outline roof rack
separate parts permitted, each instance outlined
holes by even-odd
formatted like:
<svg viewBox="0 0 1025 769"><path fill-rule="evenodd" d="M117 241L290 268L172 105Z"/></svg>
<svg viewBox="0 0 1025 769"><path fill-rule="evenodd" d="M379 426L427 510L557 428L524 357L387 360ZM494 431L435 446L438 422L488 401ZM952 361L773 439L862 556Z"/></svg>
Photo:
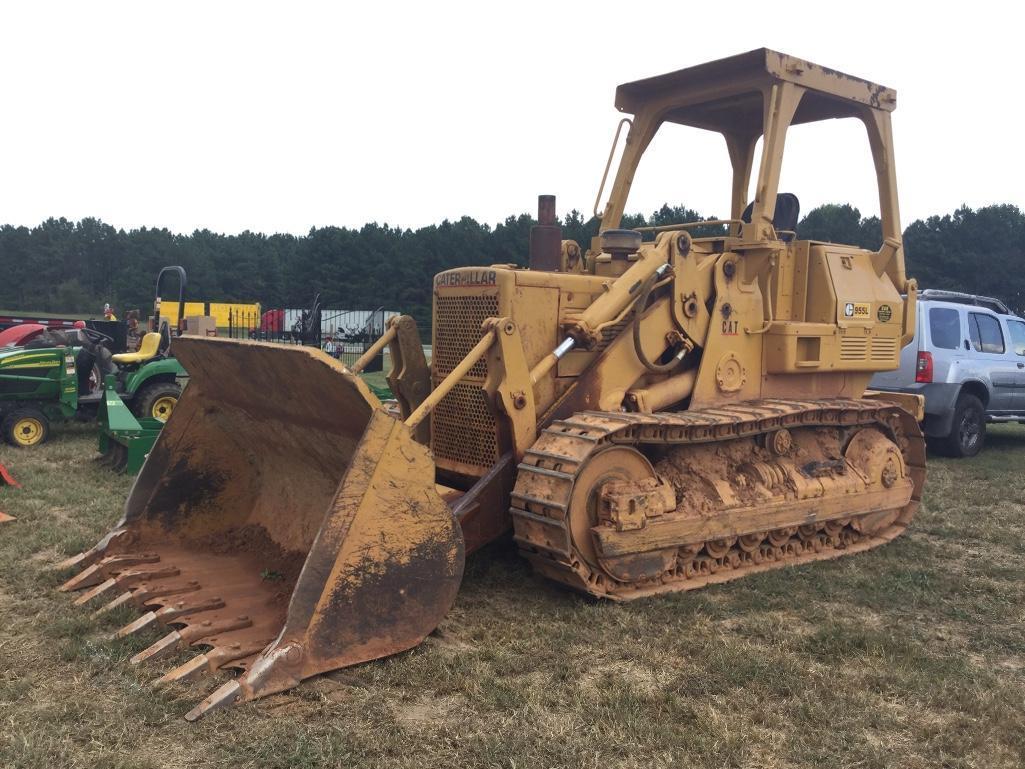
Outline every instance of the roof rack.
<svg viewBox="0 0 1025 769"><path fill-rule="evenodd" d="M920 292L918 299L923 300L935 300L983 307L999 314L1012 314L1007 305L999 299L984 296L952 291L929 289Z"/></svg>

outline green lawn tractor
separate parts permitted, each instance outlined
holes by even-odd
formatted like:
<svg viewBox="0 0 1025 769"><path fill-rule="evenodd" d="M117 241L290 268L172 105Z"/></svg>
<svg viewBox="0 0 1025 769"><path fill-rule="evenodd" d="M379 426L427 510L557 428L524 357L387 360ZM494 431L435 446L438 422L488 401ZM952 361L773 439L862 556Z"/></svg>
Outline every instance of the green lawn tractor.
<svg viewBox="0 0 1025 769"><path fill-rule="evenodd" d="M0 429L5 440L12 445L22 447L37 445L45 441L49 434L51 421L73 418L78 410L78 386L74 350L70 348L30 349L14 348L0 352Z"/></svg>
<svg viewBox="0 0 1025 769"><path fill-rule="evenodd" d="M153 330L144 335L137 352L112 352L124 347L124 322L88 321L86 327L52 334L32 340L28 346L0 349L0 431L7 442L16 447L30 447L43 443L49 436L51 423L73 419L91 420L96 418L107 396L106 379L112 379L114 391L138 419L166 421L178 400L187 372L170 352L171 337L168 323L160 321L159 308L160 279L168 272L179 275L179 297L184 292L185 274L181 266L162 269L158 279Z"/></svg>
<svg viewBox="0 0 1025 769"><path fill-rule="evenodd" d="M0 431L7 442L16 447L31 447L42 443L49 437L51 423L74 419L85 420L95 419L106 392L95 387L94 363L90 364L95 355L96 340L109 337L92 329L78 329L80 344L73 346L0 350ZM115 391L137 416L166 421L181 393L180 380L188 374L176 359L163 356L144 341L141 351L110 356L116 370L107 376L115 382Z"/></svg>

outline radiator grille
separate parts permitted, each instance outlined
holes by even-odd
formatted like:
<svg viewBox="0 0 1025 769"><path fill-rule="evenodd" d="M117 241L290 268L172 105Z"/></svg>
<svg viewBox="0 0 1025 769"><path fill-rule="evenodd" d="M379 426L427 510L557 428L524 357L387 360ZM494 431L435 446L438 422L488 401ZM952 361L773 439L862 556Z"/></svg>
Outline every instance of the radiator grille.
<svg viewBox="0 0 1025 769"><path fill-rule="evenodd" d="M898 340L894 338L877 337L872 340L871 355L872 359L876 361L891 361L897 356Z"/></svg>
<svg viewBox="0 0 1025 769"><path fill-rule="evenodd" d="M453 389L438 405L433 413L433 449L436 456L484 470L492 468L498 457L496 426L479 383L465 381L456 385Z"/></svg>
<svg viewBox="0 0 1025 769"><path fill-rule="evenodd" d="M466 296L435 297L435 328L432 361L435 376L443 375L457 366L483 335L481 327L485 319L498 316L498 296L466 295ZM482 379L486 374L486 363L483 358L470 371L468 376Z"/></svg>
<svg viewBox="0 0 1025 769"><path fill-rule="evenodd" d="M481 386L487 374L487 356L470 368L469 372L438 405L432 413L432 449L442 465L456 463L469 467L459 468L465 471L475 468L482 473L494 465L498 457L496 425ZM498 295L435 296L435 327L432 354L432 366L435 386L462 361L483 335L481 328L484 319L500 315Z"/></svg>
<svg viewBox="0 0 1025 769"><path fill-rule="evenodd" d="M863 337L845 336L841 338L840 347L840 359L844 361L862 361L867 358L868 348L868 337Z"/></svg>

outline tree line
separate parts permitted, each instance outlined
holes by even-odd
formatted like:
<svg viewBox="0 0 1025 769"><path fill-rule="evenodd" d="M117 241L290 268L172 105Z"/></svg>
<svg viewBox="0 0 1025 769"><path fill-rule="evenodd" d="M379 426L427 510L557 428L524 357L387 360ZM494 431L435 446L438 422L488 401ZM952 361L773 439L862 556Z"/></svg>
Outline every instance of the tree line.
<svg viewBox="0 0 1025 769"><path fill-rule="evenodd" d="M525 265L530 227L536 222L529 214L520 214L493 226L466 217L413 230L374 222L357 229L338 227L312 228L307 235L244 233L229 236L201 229L186 235L155 228L119 229L92 217L75 222L62 218L49 219L34 227L0 225L0 310L99 314L107 301L118 311L151 307L156 272L164 265L181 263L188 272L189 300L259 302L265 307L305 307L319 291L323 306L351 309L394 309L409 313L429 327L433 274L452 267L506 263ZM963 207L950 214L913 221L903 233L909 275L916 277L922 287L958 290L998 297L1017 310L1025 310L1025 215L1014 205L994 205L976 209ZM809 212L798 224L798 237L878 248L882 239L879 218L863 216L850 204L823 205ZM624 216L624 228L709 219L686 207L666 205L652 214ZM588 247L599 223L572 210L562 221L563 236ZM716 229L709 225L694 234L711 234Z"/></svg>

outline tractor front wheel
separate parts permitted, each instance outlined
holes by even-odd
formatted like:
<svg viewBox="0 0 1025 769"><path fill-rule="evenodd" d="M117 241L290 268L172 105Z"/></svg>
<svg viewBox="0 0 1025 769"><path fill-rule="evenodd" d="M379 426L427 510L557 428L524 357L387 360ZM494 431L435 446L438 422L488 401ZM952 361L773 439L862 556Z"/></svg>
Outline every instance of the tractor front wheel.
<svg viewBox="0 0 1025 769"><path fill-rule="evenodd" d="M15 410L4 418L1 426L3 437L10 445L20 448L27 448L42 444L48 439L50 431L49 419L38 409L30 408Z"/></svg>
<svg viewBox="0 0 1025 769"><path fill-rule="evenodd" d="M132 401L132 410L137 418L153 418L165 423L169 418L181 395L181 388L177 383L163 382L158 382L145 385L139 389Z"/></svg>

